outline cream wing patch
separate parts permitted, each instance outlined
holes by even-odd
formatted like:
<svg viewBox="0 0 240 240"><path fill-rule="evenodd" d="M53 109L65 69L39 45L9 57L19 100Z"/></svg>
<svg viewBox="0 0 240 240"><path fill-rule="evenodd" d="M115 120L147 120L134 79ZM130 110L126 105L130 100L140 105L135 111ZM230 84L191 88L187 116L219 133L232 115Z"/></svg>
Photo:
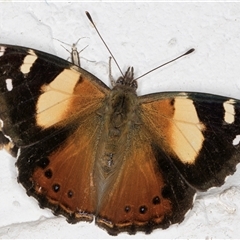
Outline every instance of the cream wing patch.
<svg viewBox="0 0 240 240"><path fill-rule="evenodd" d="M43 85L41 89L42 93L39 97L37 104L37 110L36 121L38 125L42 127L47 128L61 121L65 115L66 112L72 101L71 95L74 93L74 89L80 78L81 73L72 69L65 69L49 84Z"/></svg>
<svg viewBox="0 0 240 240"><path fill-rule="evenodd" d="M172 148L179 158L183 163L194 164L195 160L198 155L200 150L201 150L204 139L203 133L205 126L201 123L199 119L194 105L192 100L187 98L187 96L175 98L174 107L174 113L173 120L171 128L171 144Z"/></svg>
<svg viewBox="0 0 240 240"><path fill-rule="evenodd" d="M230 100L224 102L223 105L225 112L224 116L224 120L227 124L231 124L234 123L235 119L235 110L234 103L235 105L235 100L231 99L228 99Z"/></svg>
<svg viewBox="0 0 240 240"><path fill-rule="evenodd" d="M28 53L30 54L26 55L26 56L23 61L22 65L20 67L20 71L24 74L25 74L29 73L32 66L38 57L37 56L34 52L33 50L29 50Z"/></svg>

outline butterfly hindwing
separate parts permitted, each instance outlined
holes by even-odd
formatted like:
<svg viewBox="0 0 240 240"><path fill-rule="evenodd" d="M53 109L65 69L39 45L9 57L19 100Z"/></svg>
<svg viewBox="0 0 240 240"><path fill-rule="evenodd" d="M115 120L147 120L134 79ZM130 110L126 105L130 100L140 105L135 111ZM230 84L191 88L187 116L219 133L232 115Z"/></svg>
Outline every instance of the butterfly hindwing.
<svg viewBox="0 0 240 240"><path fill-rule="evenodd" d="M121 145L121 150L125 153L123 157L122 171L118 173L112 182L111 187L106 191L97 214L97 224L105 228L112 234L116 234L120 231L125 230L132 234L139 230L149 233L154 229L159 227L166 228L171 224L182 222L187 211L192 207L195 190L189 186L185 180L168 158L167 154L163 152L161 153L157 150L151 135L145 128L143 124L138 124L131 127L127 137L129 141L127 145Z"/></svg>
<svg viewBox="0 0 240 240"><path fill-rule="evenodd" d="M73 223L81 220L92 221L94 215L96 211L96 187L93 178L93 172L95 161L95 157L94 150L97 143L97 137L101 128L101 118L95 114L91 114L75 129L67 129L67 127L58 131L57 129L50 137L45 139L31 147L22 148L17 164L19 171L19 179L26 189L28 189L28 193L38 199L41 206L51 208L57 214L62 214L67 217L68 221Z"/></svg>

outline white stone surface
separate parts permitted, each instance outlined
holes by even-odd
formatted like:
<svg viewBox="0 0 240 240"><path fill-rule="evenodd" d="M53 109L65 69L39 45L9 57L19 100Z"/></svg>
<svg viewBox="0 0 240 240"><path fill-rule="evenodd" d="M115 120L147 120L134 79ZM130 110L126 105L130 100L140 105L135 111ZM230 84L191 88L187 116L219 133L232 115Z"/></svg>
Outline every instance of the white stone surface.
<svg viewBox="0 0 240 240"><path fill-rule="evenodd" d="M85 3L77 2L71 3L65 2L59 3L48 1L38 3L5 1L0 3L0 43L20 45L45 51L67 59L69 54L55 38L70 44L76 42L79 37L88 37L79 41L78 48L81 49L88 45L87 49L82 52L81 56L88 60L81 59L82 67L88 70L109 85L108 72L108 60L109 54L85 15L86 10L90 12L103 37L112 51L123 71L129 66L135 66L135 76L139 76L149 70L175 57L193 47L197 50L194 53L139 80L139 94L143 94L164 91L188 91L207 92L239 98L240 94L240 3L130 3L126 2L118 3ZM11 158L5 153L1 153L0 162L0 238L113 238L95 225L83 222L73 225L68 224L63 217L54 217L49 209L40 209L36 200L27 196L22 186L17 183L17 170L15 166L15 159ZM240 234L239 222L240 218L239 202L240 204L240 170L233 175L229 177L225 185L203 194L198 194L195 204L183 223L171 226L168 230L157 229L150 235L139 233L133 236L124 233L114 238L175 238L238 238ZM118 77L120 72L113 66L113 76Z"/></svg>

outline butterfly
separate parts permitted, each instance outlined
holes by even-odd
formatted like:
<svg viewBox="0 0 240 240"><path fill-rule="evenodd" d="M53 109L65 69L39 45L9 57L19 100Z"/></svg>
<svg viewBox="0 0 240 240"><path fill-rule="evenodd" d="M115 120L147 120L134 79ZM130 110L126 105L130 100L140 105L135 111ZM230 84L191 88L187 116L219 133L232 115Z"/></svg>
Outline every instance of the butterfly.
<svg viewBox="0 0 240 240"><path fill-rule="evenodd" d="M75 223L79 221L92 221L112 235L125 231L131 234L141 231L148 233L157 228L167 228L172 224L182 222L186 213L192 208L195 194L197 190L205 191L214 186L221 186L227 176L234 173L240 160L240 153L238 137L240 133L240 101L236 99L204 93L184 92L163 92L137 96L137 82L134 78L133 68L128 68L125 74L116 81L115 86L111 89L95 76L76 65L50 54L28 48L2 44L0 48L0 114L2 135L0 135L0 146L17 158L18 180L26 189L28 195L37 198L40 206L49 208L57 215L64 215L69 223Z"/></svg>

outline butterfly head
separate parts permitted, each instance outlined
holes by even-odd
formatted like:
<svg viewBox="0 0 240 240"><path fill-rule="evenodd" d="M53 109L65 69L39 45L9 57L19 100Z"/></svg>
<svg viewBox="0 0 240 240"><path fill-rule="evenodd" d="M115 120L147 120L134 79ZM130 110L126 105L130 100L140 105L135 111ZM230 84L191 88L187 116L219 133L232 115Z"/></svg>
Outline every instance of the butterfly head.
<svg viewBox="0 0 240 240"><path fill-rule="evenodd" d="M134 92L135 92L137 88L138 87L137 82L134 78L134 71L133 67L129 67L124 76L119 77L116 82L116 86L122 86L131 88Z"/></svg>

